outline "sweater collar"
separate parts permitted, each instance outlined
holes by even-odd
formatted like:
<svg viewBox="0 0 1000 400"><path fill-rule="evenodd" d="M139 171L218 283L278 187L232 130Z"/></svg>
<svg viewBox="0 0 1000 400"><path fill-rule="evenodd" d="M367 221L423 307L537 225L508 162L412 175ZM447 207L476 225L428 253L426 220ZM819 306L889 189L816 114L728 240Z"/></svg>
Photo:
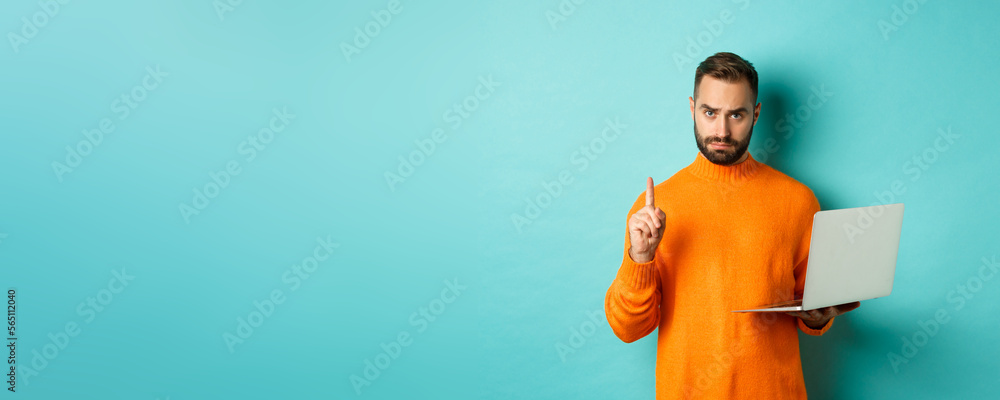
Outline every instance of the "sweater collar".
<svg viewBox="0 0 1000 400"><path fill-rule="evenodd" d="M693 174L710 181L733 183L746 180L753 176L760 168L762 164L756 160L748 153L747 158L739 164L728 166L718 165L711 162L699 151L694 162L686 168Z"/></svg>

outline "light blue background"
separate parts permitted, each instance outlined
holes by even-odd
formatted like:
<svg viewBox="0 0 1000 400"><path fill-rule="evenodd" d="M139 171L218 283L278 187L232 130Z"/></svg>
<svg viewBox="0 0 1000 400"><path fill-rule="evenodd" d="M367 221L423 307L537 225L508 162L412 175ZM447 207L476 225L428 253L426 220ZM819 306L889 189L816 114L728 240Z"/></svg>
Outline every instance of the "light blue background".
<svg viewBox="0 0 1000 400"><path fill-rule="evenodd" d="M7 399L400 398L653 398L656 334L629 345L615 338L603 316L603 299L621 261L626 213L650 176L660 182L695 159L688 103L696 63L717 51L734 51L754 63L760 75L761 116L750 148L760 155L767 137L780 146L765 161L814 189L824 209L869 205L898 178L905 186L906 215L893 295L864 303L821 337L801 337L804 371L811 399L994 398L1000 375L1000 279L988 280L960 310L948 299L1000 250L997 239L1000 136L996 135L998 6L990 2L897 1L801 2L584 2L553 26L546 13L559 13L560 2L400 2L402 10L350 61L341 50L388 2L272 2L245 0L220 18L211 1L65 3L25 45L0 48L0 172L0 280L18 291L18 360L25 367L69 321L80 324L81 333ZM188 224L177 209L232 159L242 171ZM61 182L51 168L105 116L117 127ZM287 299L231 354L222 338L277 288ZM403 331L413 340L359 396L349 380ZM237 146L270 122L273 109L286 107L296 118L250 163ZM119 121L110 106L156 66L168 75L127 118ZM908 362L894 369L886 354L895 353L941 308L952 317ZM313 253L318 239L329 237L340 247L294 292L281 275ZM384 177L438 128L447 136L410 176L391 190ZM98 294L121 268L136 278L87 324L77 306ZM574 177L536 218L519 231L511 221L564 170ZM775 132L780 118L806 104L814 86L833 93L788 139ZM443 116L489 77L500 84L456 129ZM410 316L433 303L453 279L468 287L422 332ZM0 32L20 34L23 21L43 9L35 0L0 4ZM574 153L598 137L608 117L628 127L583 169ZM944 151L931 151L940 128L961 136ZM936 158L916 180L905 168L926 153ZM582 327L587 334L569 354L559 352ZM731 23L714 22L727 9ZM678 67L675 54L694 59ZM879 21L896 28L884 36ZM589 316L599 311L596 330Z"/></svg>

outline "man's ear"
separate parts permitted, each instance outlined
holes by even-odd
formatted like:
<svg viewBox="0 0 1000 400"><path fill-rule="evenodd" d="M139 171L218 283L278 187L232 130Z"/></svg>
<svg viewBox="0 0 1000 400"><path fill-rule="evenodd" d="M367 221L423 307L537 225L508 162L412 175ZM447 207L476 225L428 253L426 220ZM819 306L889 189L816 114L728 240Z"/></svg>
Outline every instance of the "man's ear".
<svg viewBox="0 0 1000 400"><path fill-rule="evenodd" d="M754 109L754 116L753 125L755 126L757 122L759 115L761 107L761 103L757 103Z"/></svg>
<svg viewBox="0 0 1000 400"><path fill-rule="evenodd" d="M695 102L693 98L694 97L689 97L689 103L690 107L691 117L694 122L695 119Z"/></svg>

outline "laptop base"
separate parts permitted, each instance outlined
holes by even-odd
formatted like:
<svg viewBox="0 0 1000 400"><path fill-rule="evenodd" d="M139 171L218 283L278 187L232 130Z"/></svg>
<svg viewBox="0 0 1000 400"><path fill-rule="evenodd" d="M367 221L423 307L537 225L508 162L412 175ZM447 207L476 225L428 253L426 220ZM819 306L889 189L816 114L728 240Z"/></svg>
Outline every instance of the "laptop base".
<svg viewBox="0 0 1000 400"><path fill-rule="evenodd" d="M801 304L801 299L796 300L786 301L760 306L756 309L738 310L731 311L744 313L749 312L780 312L803 311L804 310Z"/></svg>

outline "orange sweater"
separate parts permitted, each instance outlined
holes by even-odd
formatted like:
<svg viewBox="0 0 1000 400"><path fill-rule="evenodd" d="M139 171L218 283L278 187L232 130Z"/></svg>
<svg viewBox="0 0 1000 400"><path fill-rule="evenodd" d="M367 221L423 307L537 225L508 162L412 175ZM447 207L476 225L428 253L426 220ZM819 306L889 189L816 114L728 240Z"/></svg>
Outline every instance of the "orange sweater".
<svg viewBox="0 0 1000 400"><path fill-rule="evenodd" d="M628 254L630 243L627 226L623 262L607 293L605 304L606 317L617 337L630 344L657 329L656 399L806 399L806 391L801 366L796 326L807 334L821 335L832 326L832 320L820 330L811 329L799 319L783 313L734 313L730 311L802 297L813 215L821 208L809 187L751 157L734 166L716 166L699 153L694 162L654 188L656 206L666 213L666 230L651 262L635 263ZM637 197L625 221L645 205L645 191Z"/></svg>

